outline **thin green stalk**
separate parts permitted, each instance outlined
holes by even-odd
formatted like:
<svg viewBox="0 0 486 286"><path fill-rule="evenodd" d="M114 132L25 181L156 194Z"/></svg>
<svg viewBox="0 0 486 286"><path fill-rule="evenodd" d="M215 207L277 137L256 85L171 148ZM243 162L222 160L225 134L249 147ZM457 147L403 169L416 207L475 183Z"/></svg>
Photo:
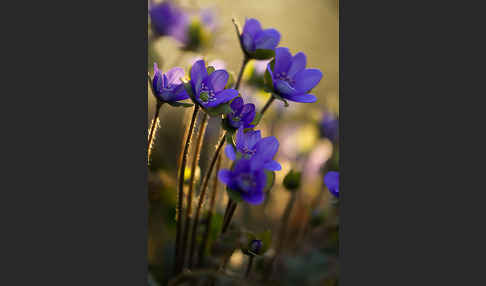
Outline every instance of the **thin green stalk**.
<svg viewBox="0 0 486 286"><path fill-rule="evenodd" d="M180 166L179 167L179 177L178 194L177 199L178 201L176 215L176 221L177 229L176 236L174 272L177 274L181 271L181 262L180 247L182 231L182 215L183 199L184 177L184 173L187 161L188 153L196 122L197 115L199 110L199 106L195 105L185 144Z"/></svg>
<svg viewBox="0 0 486 286"><path fill-rule="evenodd" d="M203 141L205 132L208 122L208 114L204 113L200 127L197 139L196 148L194 156L191 167L191 173L189 186L187 196L185 224L183 232L182 242L181 247L181 255L182 263L181 267L185 266L184 265L184 261L186 256L186 250L189 231L189 227L191 222L192 204L193 198L193 192L194 186L196 182L196 177L195 175L198 164Z"/></svg>
<svg viewBox="0 0 486 286"><path fill-rule="evenodd" d="M198 267L202 267L204 262L204 258L209 238L209 236L212 224L212 219L214 211L215 205L215 200L217 195L218 189L218 177L214 175L213 180L213 188L210 203L209 213L208 214L206 227L201 244L199 249L198 260ZM216 167L215 173L217 174L221 167L222 156L219 155ZM191 263L191 261L188 262Z"/></svg>
<svg viewBox="0 0 486 286"><path fill-rule="evenodd" d="M216 163L218 157L221 150L225 141L226 133L225 131L220 140L214 155L213 156L211 161L210 166L204 178L202 185L201 191L199 197L198 203L194 219L194 224L193 224L191 241L190 248L189 257L189 261L192 261L194 254L196 243L197 227L199 222L199 218L201 210L205 197L206 192L208 185L208 183Z"/></svg>

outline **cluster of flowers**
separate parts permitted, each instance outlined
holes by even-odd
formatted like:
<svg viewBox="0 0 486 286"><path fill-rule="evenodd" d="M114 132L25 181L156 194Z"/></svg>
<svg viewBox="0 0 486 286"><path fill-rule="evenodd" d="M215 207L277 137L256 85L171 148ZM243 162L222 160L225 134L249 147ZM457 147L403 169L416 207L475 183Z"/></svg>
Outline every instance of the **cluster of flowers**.
<svg viewBox="0 0 486 286"><path fill-rule="evenodd" d="M226 146L225 151L227 157L234 161L230 169L224 169L219 172L218 178L227 185L228 192L251 204L259 204L263 202L265 189L271 172L280 170L281 166L274 159L279 147L279 141L274 136L262 138L260 130L254 130L261 116L257 116L254 104L249 103L245 104L238 91L233 88L233 83L228 72L224 69L216 70L212 67L207 67L204 60L198 60L191 66L188 83L181 80L185 77L183 68L173 68L164 74L154 65L153 91L159 101L177 106L181 105L180 101L190 98L196 104L209 114L219 116L224 115L224 128L232 134L236 133L236 142L232 142ZM287 100L297 102L311 103L317 100L310 92L322 79L322 74L319 69L306 69L307 60L305 54L300 52L292 56L288 48L276 46L280 43L280 33L274 29L263 29L257 19L247 19L240 37L240 43L246 59L271 60L266 67L265 80L266 91L272 94L273 99L283 100L287 105ZM166 6L151 9L152 25L157 25L158 21L154 21L154 17L163 12L174 16L178 13L171 10L170 2L164 2ZM166 28L179 25L180 17L172 16L167 16L160 21L171 25L160 25ZM159 29L161 33L173 33L178 29L172 28L168 30Z"/></svg>
<svg viewBox="0 0 486 286"><path fill-rule="evenodd" d="M173 38L183 45L184 49L195 51L200 49L207 45L211 34L216 30L218 26L215 15L211 9L204 9L196 11L187 11L170 0L157 3L151 2L149 6L149 13L152 29L155 36L168 36Z"/></svg>

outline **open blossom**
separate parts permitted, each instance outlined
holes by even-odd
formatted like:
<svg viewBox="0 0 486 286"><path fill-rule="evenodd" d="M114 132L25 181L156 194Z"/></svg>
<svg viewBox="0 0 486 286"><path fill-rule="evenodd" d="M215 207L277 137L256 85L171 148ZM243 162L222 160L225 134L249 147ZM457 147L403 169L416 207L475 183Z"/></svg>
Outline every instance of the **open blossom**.
<svg viewBox="0 0 486 286"><path fill-rule="evenodd" d="M238 129L241 125L244 128L250 128L254 126L250 123L254 120L255 114L255 105L250 103L244 104L242 97L237 97L231 102L230 106L233 111L227 115L228 122L233 128Z"/></svg>
<svg viewBox="0 0 486 286"><path fill-rule="evenodd" d="M229 76L228 72L224 70L219 70L213 71L209 76L208 74L204 60L198 60L192 67L190 73L192 90L196 100L205 108L211 108L227 102L238 96L238 91L234 89L225 89Z"/></svg>
<svg viewBox="0 0 486 286"><path fill-rule="evenodd" d="M248 130L245 134L243 126L240 126L236 135L236 151L232 145L227 145L225 149L225 153L229 159L236 160L238 153L244 159L250 159L254 161L258 161L262 163L264 169L272 171L277 171L281 170L281 166L277 161L273 160L279 148L279 141L273 136L261 138L261 131Z"/></svg>
<svg viewBox="0 0 486 286"><path fill-rule="evenodd" d="M323 76L321 71L317 69L306 69L306 57L304 53L300 52L293 56L293 58L288 48L280 47L275 49L275 60L273 70L270 64L266 67L272 79L274 91L282 97L288 100L297 102L310 103L316 101L316 97L308 93L319 83Z"/></svg>
<svg viewBox="0 0 486 286"><path fill-rule="evenodd" d="M263 168L261 168L261 164L254 164L259 162L246 159L238 160L232 170L224 169L220 170L218 174L219 180L226 184L229 189L238 193L243 200L251 204L259 204L263 202L264 198L264 189L266 185L266 175Z"/></svg>
<svg viewBox="0 0 486 286"><path fill-rule="evenodd" d="M162 36L175 36L183 27L187 25L187 16L185 12L179 7L175 5L172 1L168 0L160 3L151 3L149 9L149 13L151 20L151 24L153 29L157 35Z"/></svg>
<svg viewBox="0 0 486 286"><path fill-rule="evenodd" d="M184 77L184 70L179 67L174 67L164 74L158 68L157 64L154 62L154 76L152 81L152 85L155 97L159 100L163 102L174 102L184 100L190 98L186 91L181 80L182 77Z"/></svg>
<svg viewBox="0 0 486 286"><path fill-rule="evenodd" d="M267 29L263 30L258 20L254 19L246 19L243 31L241 35L241 38L245 52L250 55L254 53L257 50L274 50L280 42L280 34L277 30L273 29Z"/></svg>
<svg viewBox="0 0 486 286"><path fill-rule="evenodd" d="M327 187L328 188L330 193L337 198L339 198L339 172L331 171L327 173L324 178L324 182Z"/></svg>

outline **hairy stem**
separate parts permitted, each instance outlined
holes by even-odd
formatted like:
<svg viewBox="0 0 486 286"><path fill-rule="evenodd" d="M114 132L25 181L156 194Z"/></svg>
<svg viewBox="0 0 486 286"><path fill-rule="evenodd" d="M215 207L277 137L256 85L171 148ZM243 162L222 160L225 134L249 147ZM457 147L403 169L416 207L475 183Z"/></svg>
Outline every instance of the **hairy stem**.
<svg viewBox="0 0 486 286"><path fill-rule="evenodd" d="M191 220L193 193L194 186L196 182L196 177L195 175L198 164L203 141L205 132L208 122L208 114L204 113L200 127L199 133L197 139L196 148L194 156L191 167L191 173L189 187L187 195L186 212L185 223L181 245L181 255L182 263L181 267L183 267L186 254L186 250L190 224Z"/></svg>
<svg viewBox="0 0 486 286"><path fill-rule="evenodd" d="M148 140L148 151L147 160L150 161L150 158L153 147L155 130L157 129L158 123L158 118L161 107L163 104L164 103L158 100L157 99L157 104L156 102L154 117L152 121L149 135Z"/></svg>
<svg viewBox="0 0 486 286"><path fill-rule="evenodd" d="M208 185L208 183L216 163L218 156L221 151L225 141L226 133L225 131L219 142L216 150L213 156L211 161L210 166L203 180L201 191L199 197L198 203L194 219L194 224L193 224L191 241L190 248L189 257L190 265L193 258L196 241L197 229L199 221L199 218Z"/></svg>
<svg viewBox="0 0 486 286"><path fill-rule="evenodd" d="M223 234L227 231L230 225L231 220L233 216L237 206L237 202L233 201L232 202L229 208L228 212L227 217L223 224L222 231Z"/></svg>
<svg viewBox="0 0 486 286"><path fill-rule="evenodd" d="M247 267L245 277L246 278L248 279L250 275L251 271L254 258L254 256L252 255L250 256L249 257L248 265Z"/></svg>
<svg viewBox="0 0 486 286"><path fill-rule="evenodd" d="M277 244L276 251L274 256L267 267L268 267L265 276L264 280L267 281L270 277L272 273L273 267L273 265L276 259L281 253L284 244L285 238L287 231L287 226L294 203L295 204L297 192L293 191L295 192L291 192L291 196L286 206L284 213L282 217L282 223L279 234L279 240Z"/></svg>
<svg viewBox="0 0 486 286"><path fill-rule="evenodd" d="M261 113L262 117L263 115L273 102L275 99L272 95L271 98L267 101L265 105L262 109Z"/></svg>
<svg viewBox="0 0 486 286"><path fill-rule="evenodd" d="M212 217L214 212L215 204L215 200L217 195L218 187L218 180L217 176L214 176L213 183L213 187L210 202L209 212L208 214L206 227L201 244L199 249L198 258L198 267L202 267L204 262L204 258L208 242L211 227L212 223ZM217 174L221 167L222 156L220 155L219 155L216 167L215 173Z"/></svg>
<svg viewBox="0 0 486 286"><path fill-rule="evenodd" d="M241 81L245 68L249 61L249 58L245 56L244 57L243 61L238 77L235 87L235 89L237 89L238 90L241 83Z"/></svg>
<svg viewBox="0 0 486 286"><path fill-rule="evenodd" d="M176 219L177 229L176 234L175 257L175 267L174 271L177 275L180 271L182 266L181 264L180 249L182 226L182 215L183 197L184 179L184 175L191 139L193 134L197 116L199 110L199 106L195 104L189 129L185 143L181 161L179 168L179 177L178 194L177 199L178 201L176 215Z"/></svg>

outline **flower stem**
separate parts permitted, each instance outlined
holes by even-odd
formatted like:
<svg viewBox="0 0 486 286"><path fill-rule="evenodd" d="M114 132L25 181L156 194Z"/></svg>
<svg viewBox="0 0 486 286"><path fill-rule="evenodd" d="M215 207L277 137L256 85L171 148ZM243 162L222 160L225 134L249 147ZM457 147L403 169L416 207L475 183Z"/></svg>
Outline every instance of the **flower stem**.
<svg viewBox="0 0 486 286"><path fill-rule="evenodd" d="M230 223L235 211L237 206L237 202L233 201L232 201L228 211L227 217L225 221L223 223L222 232L223 234L228 230Z"/></svg>
<svg viewBox="0 0 486 286"><path fill-rule="evenodd" d="M182 266L180 262L184 260L180 256L180 249L182 226L182 217L183 198L184 178L184 174L191 140L196 122L197 115L199 110L199 106L195 105L189 129L185 143L181 161L179 168L179 179L178 194L177 199L178 201L176 215L176 219L177 229L176 234L175 257L175 274L178 274L180 271Z"/></svg>
<svg viewBox="0 0 486 286"><path fill-rule="evenodd" d="M248 279L251 272L253 261L254 260L254 256L252 255L248 257L250 258L249 259L247 268L246 272L245 277L246 278Z"/></svg>
<svg viewBox="0 0 486 286"><path fill-rule="evenodd" d="M148 161L150 160L151 152L153 147L155 130L157 129L158 122L158 118L161 107L163 104L164 103L158 100L157 100L154 117L151 124L151 127L148 139L148 156L147 154Z"/></svg>
<svg viewBox="0 0 486 286"><path fill-rule="evenodd" d="M286 206L284 213L282 217L282 224L280 230L279 236L279 240L277 244L276 251L274 256L267 267L268 267L264 278L265 281L268 281L272 273L273 267L273 265L276 259L281 253L285 241L285 237L287 232L287 226L294 203L295 204L297 192L291 192L291 196Z"/></svg>
<svg viewBox="0 0 486 286"><path fill-rule="evenodd" d="M182 267L183 267L186 254L186 250L189 231L189 227L191 222L191 216L193 196L193 191L196 180L196 176L195 175L199 160L200 155L200 151L202 146L204 136L208 121L208 114L204 113L200 127L199 133L197 139L196 148L194 156L191 167L191 174L188 192L187 195L186 211L185 224L183 232L182 242L181 247L181 251Z"/></svg>
<svg viewBox="0 0 486 286"><path fill-rule="evenodd" d="M236 90L238 90L240 85L241 81L245 68L248 63L250 59L246 56L244 56L243 62L239 73L237 81L235 87Z"/></svg>
<svg viewBox="0 0 486 286"><path fill-rule="evenodd" d="M225 131L219 142L216 150L213 156L211 161L210 166L203 180L201 191L199 197L198 203L194 219L194 225L193 223L191 242L190 246L189 259L189 264L192 265L192 261L194 254L196 241L197 229L199 221L200 212L204 201L206 192L208 185L209 180L216 164L217 158L218 158L224 144L226 135Z"/></svg>
<svg viewBox="0 0 486 286"><path fill-rule="evenodd" d="M207 222L206 227L200 247L198 257L198 267L203 267L205 253L207 246L209 236L212 223L212 218L214 211L215 204L215 200L217 195L218 187L218 177L214 175L213 184L213 188L210 203L210 207L207 219ZM222 157L223 156L219 155L216 167L215 173L217 174L220 169L221 165Z"/></svg>
<svg viewBox="0 0 486 286"><path fill-rule="evenodd" d="M271 98L267 101L265 105L262 109L261 113L262 117L263 115L273 102L275 99L272 95Z"/></svg>

